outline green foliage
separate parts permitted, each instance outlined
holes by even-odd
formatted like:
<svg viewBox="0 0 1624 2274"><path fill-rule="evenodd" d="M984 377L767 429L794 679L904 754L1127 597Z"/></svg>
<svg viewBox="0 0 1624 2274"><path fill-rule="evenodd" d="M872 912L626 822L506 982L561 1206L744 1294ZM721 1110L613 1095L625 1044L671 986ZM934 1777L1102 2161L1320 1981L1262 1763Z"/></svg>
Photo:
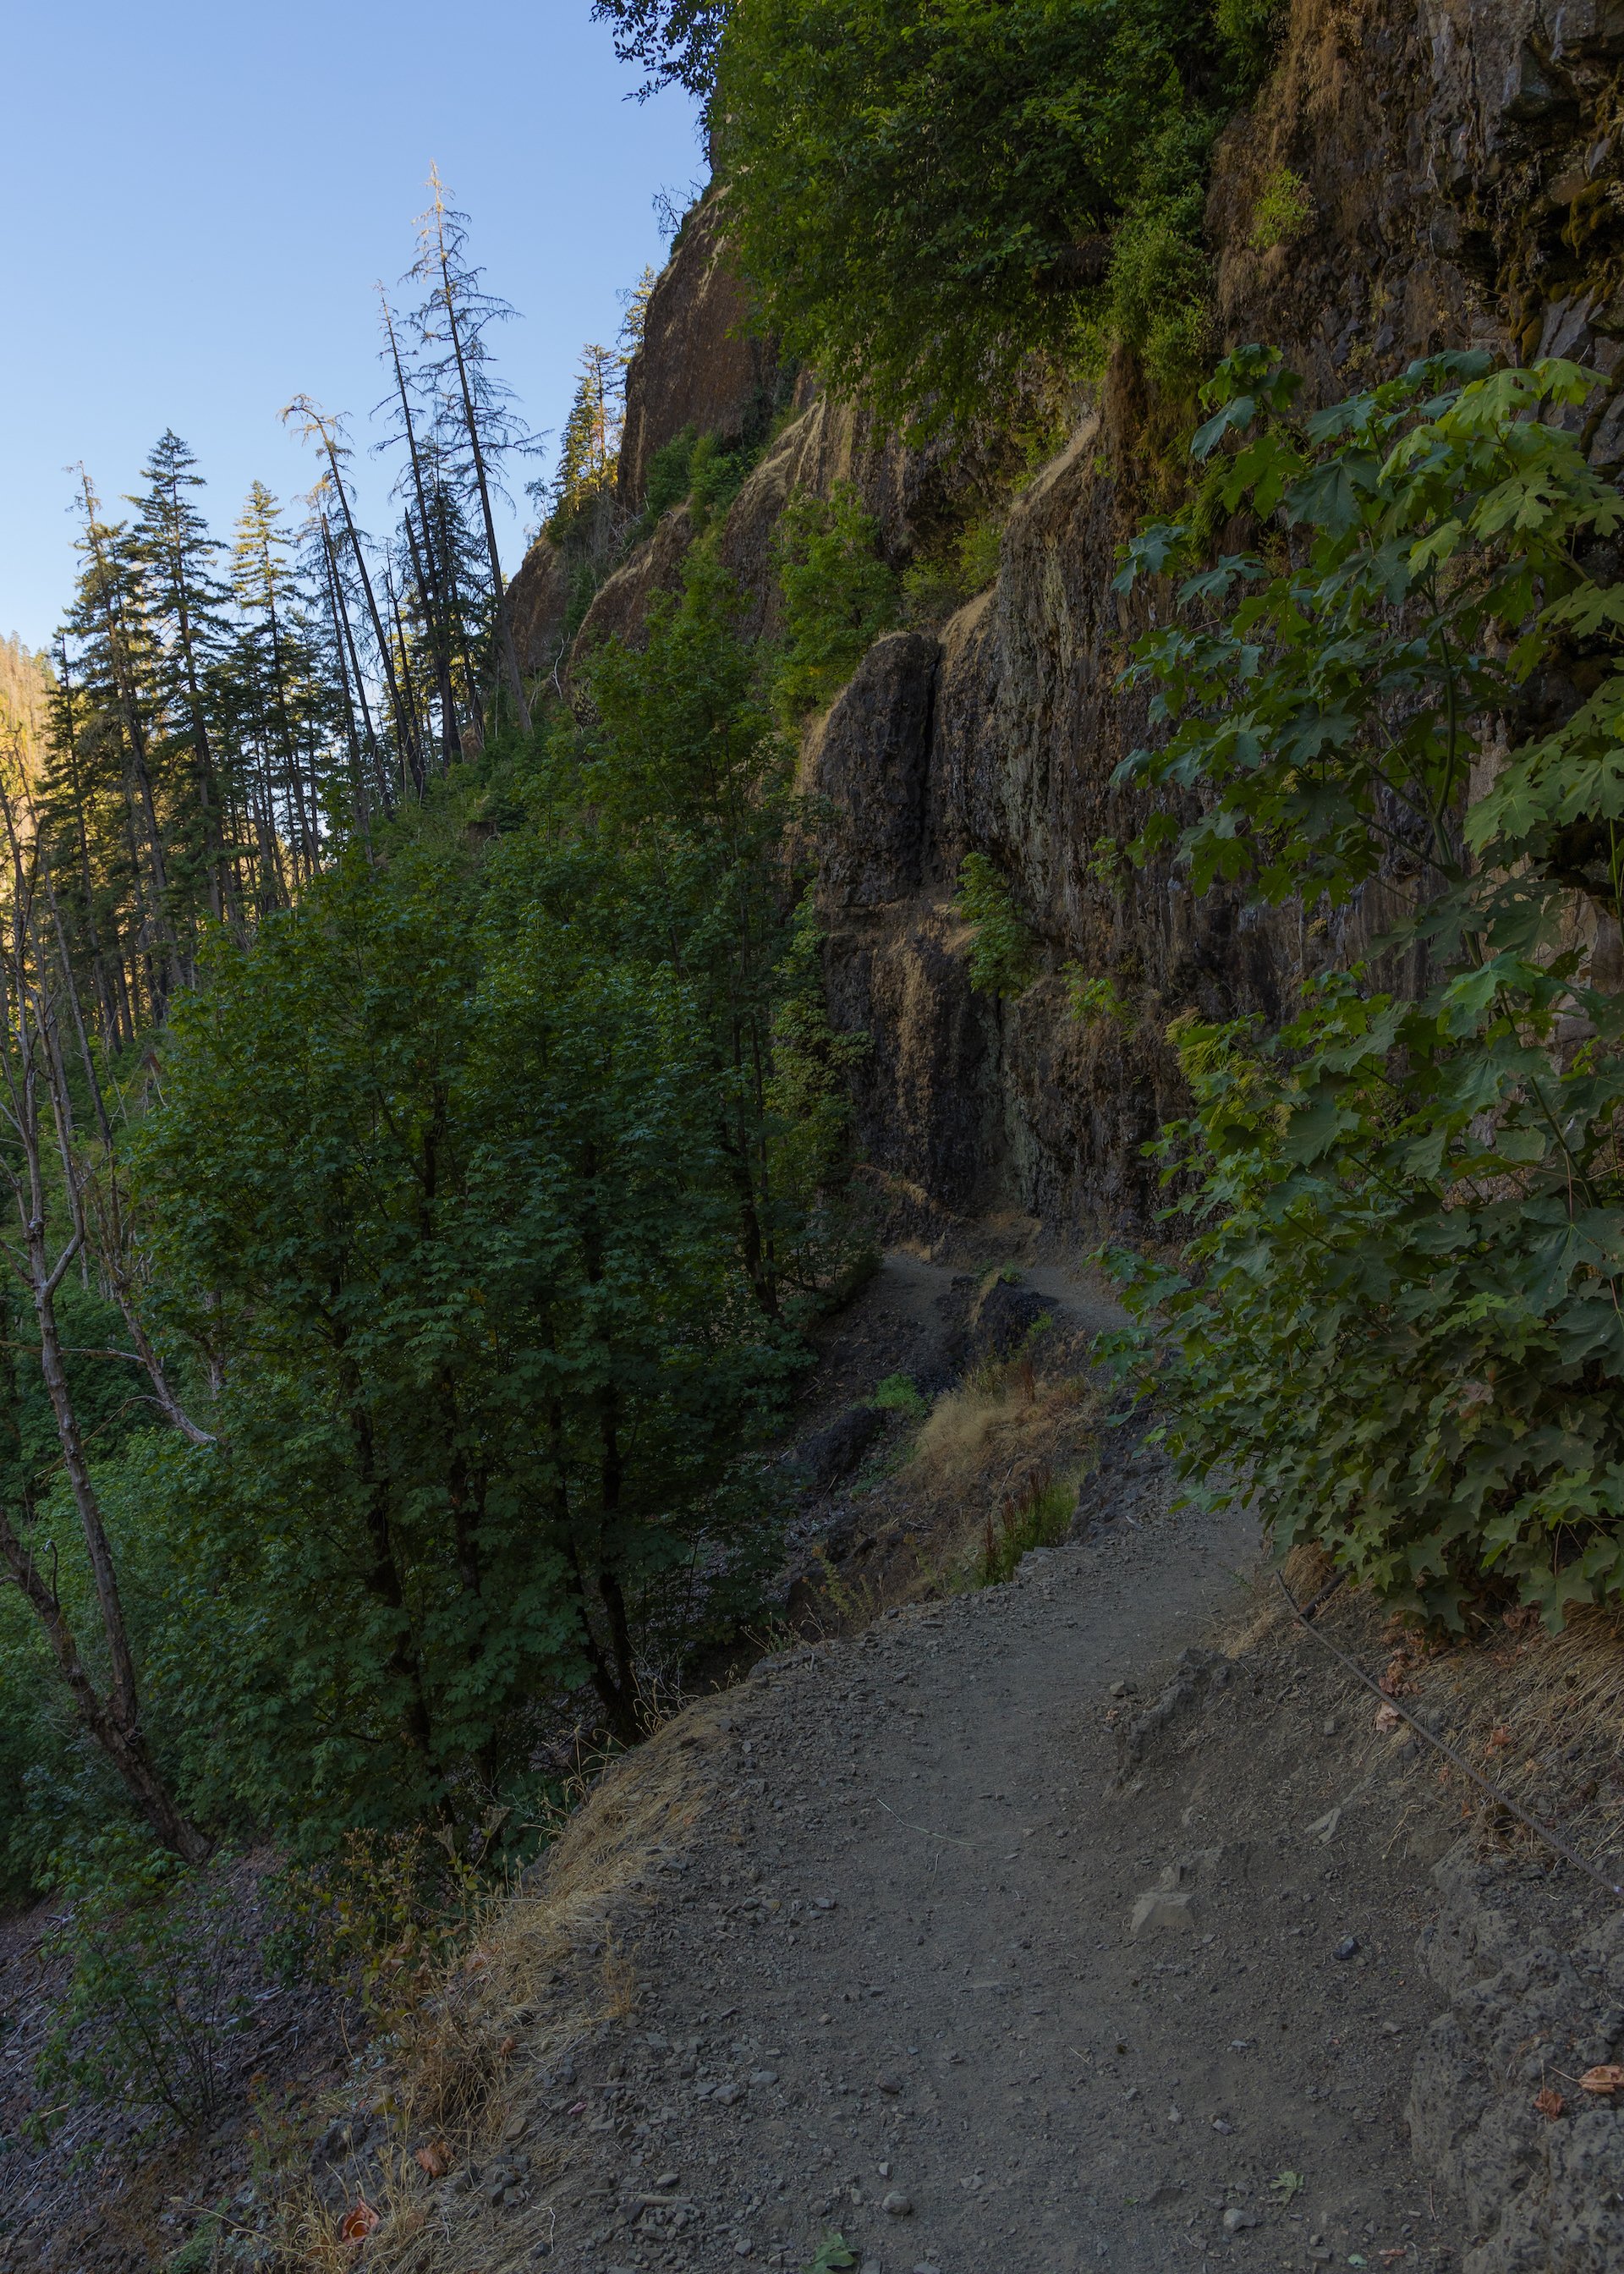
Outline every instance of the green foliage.
<svg viewBox="0 0 1624 2274"><path fill-rule="evenodd" d="M823 983L822 933L809 897L796 910L778 971L771 1035L771 1070L763 1096L769 1127L769 1169L772 1187L791 1198L793 1213L785 1228L781 1268L789 1284L804 1293L826 1294L832 1299L849 1291L878 1263L877 1252L853 1206L851 1172L855 1158L851 1081L871 1048L867 1031L838 1032L830 1020Z"/></svg>
<svg viewBox="0 0 1624 2274"><path fill-rule="evenodd" d="M1187 396L1211 361L1210 275L1203 229L1208 161L1218 122L1214 117L1181 115L1169 121L1147 148L1138 184L1114 237L1108 287L1109 335L1136 349L1151 375L1173 396Z"/></svg>
<svg viewBox="0 0 1624 2274"><path fill-rule="evenodd" d="M986 855L974 851L966 855L959 870L956 906L959 915L974 928L969 955L970 979L975 990L998 997L1018 995L1030 983L1035 970L1036 942L1029 928L1018 913L1009 885Z"/></svg>
<svg viewBox="0 0 1624 2274"><path fill-rule="evenodd" d="M1122 996L1110 975L1088 976L1078 965L1068 966L1063 975L1066 983L1068 1006L1072 1016L1086 1023L1101 1020L1128 1029L1133 1025L1133 1010Z"/></svg>
<svg viewBox="0 0 1624 2274"><path fill-rule="evenodd" d="M690 490L692 464L698 440L696 431L689 425L650 455L643 520L644 530L650 530L672 508L686 501Z"/></svg>
<svg viewBox="0 0 1624 2274"><path fill-rule="evenodd" d="M868 1403L876 1409L898 1412L909 1422L921 1421L929 1409L928 1401L922 1395L912 1377L903 1373L894 1373L878 1383Z"/></svg>
<svg viewBox="0 0 1624 2274"><path fill-rule="evenodd" d="M247 2001L229 1987L229 1976L244 1948L243 1928L226 1881L190 1871L117 1830L101 1834L79 1854L60 1859L56 1894L68 1905L42 1940L42 1955L70 1962L70 1984L38 2062L37 2081L48 2099L67 2088L96 2105L133 2112L188 2127L206 2124L220 2109L230 2038L247 2019Z"/></svg>
<svg viewBox="0 0 1624 2274"><path fill-rule="evenodd" d="M1259 83L1272 62L1287 14L1286 0L1216 0L1214 21L1218 34L1233 58L1244 86Z"/></svg>
<svg viewBox="0 0 1624 2274"><path fill-rule="evenodd" d="M210 2274L216 2246L220 2239L224 2218L222 2214L207 2213L192 2234L165 2261L164 2274Z"/></svg>
<svg viewBox="0 0 1624 2274"><path fill-rule="evenodd" d="M220 1449L158 1461L148 1481L181 1551L170 1630L154 1678L186 1685L199 1746L187 1751L199 1788L271 1822L389 1824L432 1803L462 1765L522 1752L524 1700L590 1678L623 1735L635 1714L637 1633L680 1573L715 1556L748 1508L726 1480L781 1366L731 1283L727 1175L718 1148L716 1076L689 990L669 970L602 955L578 921L594 877L578 852L518 838L485 862L403 846L385 869L347 861L242 955L222 956L206 993L177 1016L162 1106L139 1133L139 1163L167 1278L194 1329L227 1347Z"/></svg>
<svg viewBox="0 0 1624 2274"><path fill-rule="evenodd" d="M784 608L784 631L775 681L776 699L786 721L793 722L829 701L845 685L871 644L896 622L899 604L898 580L878 551L879 527L850 484L840 484L826 500L805 492L793 499L780 518L777 540L778 573Z"/></svg>
<svg viewBox="0 0 1624 2274"><path fill-rule="evenodd" d="M713 113L741 256L774 329L836 389L866 395L890 416L929 424L985 412L1034 350L1065 356L1077 345L1079 314L1113 308L1154 358L1184 368L1199 328L1187 312L1206 298L1199 260L1200 184L1210 139L1262 66L1252 7L1238 51L1207 6L1163 0L736 0L723 37ZM1180 294L1177 312L1158 307L1155 294Z"/></svg>
<svg viewBox="0 0 1624 2274"><path fill-rule="evenodd" d="M807 2274L837 2274L837 2270L846 2270L856 2266L859 2262L838 2232L832 2232L823 2236Z"/></svg>
<svg viewBox="0 0 1624 2274"><path fill-rule="evenodd" d="M1067 1537L1077 1508L1076 1483L1051 1478L1044 1472L1034 1472L1017 1491L1005 1498L996 1517L989 1513L975 1574L976 1584L982 1587L1005 1584L1013 1577L1025 1555L1035 1548L1056 1545Z"/></svg>
<svg viewBox="0 0 1624 2274"><path fill-rule="evenodd" d="M1624 1088L1624 999L1582 942L1620 907L1624 589L1610 580L1624 501L1591 472L1568 418L1594 381L1568 364L1492 373L1484 357L1448 356L1300 422L1294 377L1255 348L1225 365L1195 446L1220 513L1248 512L1261 549L1208 562L1203 510L1133 541L1119 584L1178 574L1168 620L1138 644L1130 678L1150 687L1163 739L1124 763L1124 779L1200 795L1158 804L1136 853L1175 842L1199 889L1233 878L1270 900L1322 894L1334 909L1383 878L1403 883L1387 976L1325 968L1281 1035L1189 1024L1176 1032L1196 1110L1161 1148L1193 1235L1182 1273L1124 1261L1139 1358L1161 1356L1180 1471L1258 1495L1279 1545L1317 1538L1345 1569L1433 1617L1457 1623L1474 1593L1514 1594L1559 1624L1568 1604L1624 1591L1624 1344L1617 1294L1624 1263L1624 1173L1614 1129Z"/></svg>
<svg viewBox="0 0 1624 2274"><path fill-rule="evenodd" d="M958 564L965 589L971 593L984 591L996 581L998 571L1003 533L1002 517L990 515L973 523L962 535L958 546Z"/></svg>
<svg viewBox="0 0 1624 2274"><path fill-rule="evenodd" d="M1288 165L1274 168L1264 182L1254 207L1248 242L1254 250L1264 251L1296 241L1312 226L1314 210L1313 199L1305 184Z"/></svg>
<svg viewBox="0 0 1624 2274"><path fill-rule="evenodd" d="M487 1884L446 1839L432 1839L421 1823L389 1834L348 1832L332 1855L284 1870L272 1890L277 1922L267 1944L266 1957L289 1979L327 1984L361 1999L376 2030L391 2030L435 1984L439 1968L462 1945Z"/></svg>
<svg viewBox="0 0 1624 2274"><path fill-rule="evenodd" d="M685 502L689 503L695 533L703 533L713 519L725 513L759 456L759 446L744 440L729 448L714 433L699 434L690 425L651 455L639 533L647 536L666 512Z"/></svg>

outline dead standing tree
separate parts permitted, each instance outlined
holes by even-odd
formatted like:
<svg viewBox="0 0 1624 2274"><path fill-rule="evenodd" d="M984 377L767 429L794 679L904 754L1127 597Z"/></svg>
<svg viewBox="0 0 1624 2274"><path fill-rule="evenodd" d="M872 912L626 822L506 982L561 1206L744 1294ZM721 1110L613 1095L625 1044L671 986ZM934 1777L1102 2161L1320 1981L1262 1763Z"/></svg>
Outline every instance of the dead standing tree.
<svg viewBox="0 0 1624 2274"><path fill-rule="evenodd" d="M86 1665L61 1600L53 1549L49 1573L8 1510L0 1504L0 1560L36 1615L83 1728L112 1763L156 1839L187 1863L203 1860L211 1844L183 1812L154 1759L142 1721L137 1675L116 1563L74 1404L56 1304L57 1290L87 1244L84 1195L88 1173L78 1154L48 952L36 921L43 877L35 834L19 808L23 787L1 752L0 812L11 878L0 963L0 1194L9 1193L15 1226L0 1248L27 1297L39 1336L35 1352L56 1427L62 1464L81 1532L100 1621L107 1674L100 1684Z"/></svg>
<svg viewBox="0 0 1624 2274"><path fill-rule="evenodd" d="M491 321L508 319L515 311L481 288L481 270L467 263L467 215L447 206L437 169L431 169L430 184L434 201L419 222L419 253L409 278L428 291L413 320L426 357L423 376L437 388L467 447L467 471L478 501L486 550L498 658L523 734L531 732L531 717L521 674L495 528L492 494L498 490L501 459L510 451L527 453L539 448L541 438L527 433L507 406L512 396L490 369L483 333Z"/></svg>

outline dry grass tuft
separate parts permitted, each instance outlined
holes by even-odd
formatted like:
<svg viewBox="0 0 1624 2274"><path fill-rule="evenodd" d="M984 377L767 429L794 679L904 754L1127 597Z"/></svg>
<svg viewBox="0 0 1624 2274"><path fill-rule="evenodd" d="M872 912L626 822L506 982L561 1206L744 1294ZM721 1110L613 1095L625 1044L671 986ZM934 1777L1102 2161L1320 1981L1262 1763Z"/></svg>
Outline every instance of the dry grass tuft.
<svg viewBox="0 0 1624 2274"><path fill-rule="evenodd" d="M1559 1634L1548 1633L1533 1610L1518 1609L1460 1639L1428 1638L1371 1599L1344 1588L1332 1597L1314 1623L1393 1699L1419 1716L1477 1771L1612 1880L1624 1879L1624 1611L1579 1608ZM1410 1755L1415 1782L1485 1841L1533 1859L1550 1850L1433 1748L1423 1745ZM1266 1581L1250 1615L1225 1644L1237 1657L1302 1634L1272 1583ZM1291 1551L1282 1569L1295 1600L1306 1604L1333 1576L1334 1567L1323 1551L1309 1546ZM1365 1718L1372 1743L1404 1746L1409 1728L1386 1729L1378 1720L1379 1702L1344 1675L1350 1712Z"/></svg>
<svg viewBox="0 0 1624 2274"><path fill-rule="evenodd" d="M288 2171L277 2193L272 2238L280 2274L334 2274L359 2266L399 2274L494 2274L499 2265L527 2263L537 2240L551 2239L557 2215L549 2196L569 2162L573 2131L545 2105L550 2068L604 2025L633 2014L638 1990L635 1955L626 1944L631 1901L658 1856L685 1844L706 1803L723 1707L707 1700L693 1706L603 1773L522 1882L480 1909L462 1950L444 1966L387 2040L387 2067L365 2087L392 2125L366 2199L334 2206L306 2175ZM525 2201L492 2215L477 2190L457 2191L458 2173L487 2162L522 2133Z"/></svg>

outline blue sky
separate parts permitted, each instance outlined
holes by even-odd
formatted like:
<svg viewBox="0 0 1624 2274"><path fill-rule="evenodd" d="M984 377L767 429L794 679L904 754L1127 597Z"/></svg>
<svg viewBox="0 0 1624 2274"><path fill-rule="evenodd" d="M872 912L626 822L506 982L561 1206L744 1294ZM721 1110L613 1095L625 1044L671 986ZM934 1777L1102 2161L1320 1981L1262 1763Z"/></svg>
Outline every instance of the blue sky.
<svg viewBox="0 0 1624 2274"><path fill-rule="evenodd" d="M622 314L616 293L664 255L653 192L685 194L703 169L688 102L670 92L644 105L623 100L632 81L586 0L491 0L464 10L406 0L83 0L71 11L17 0L4 13L8 86L0 169L8 226L0 373L0 629L41 645L63 614L73 576L71 464L82 458L106 499L134 487L144 456L167 424L191 443L210 486L201 499L223 535L256 476L289 501L314 480L316 467L275 415L297 391L354 415L357 442L382 390L373 281L394 283L410 261L431 162L473 221L473 247L492 288L522 312L497 340L501 369L534 426L560 430L582 342L612 337ZM365 473L372 521L382 524L385 478L374 459ZM515 564L527 501L502 535Z"/></svg>

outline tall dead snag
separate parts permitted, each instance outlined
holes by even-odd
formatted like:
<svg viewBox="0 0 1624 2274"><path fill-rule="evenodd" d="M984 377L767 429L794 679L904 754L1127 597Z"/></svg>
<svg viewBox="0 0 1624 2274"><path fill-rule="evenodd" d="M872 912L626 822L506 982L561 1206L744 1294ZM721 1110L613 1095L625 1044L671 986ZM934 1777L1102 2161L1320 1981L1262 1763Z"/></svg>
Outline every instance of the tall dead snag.
<svg viewBox="0 0 1624 2274"><path fill-rule="evenodd" d="M37 1618L83 1727L110 1760L157 1840L188 1863L203 1860L211 1844L183 1812L153 1758L142 1723L138 1683L116 1565L75 1408L56 1309L56 1292L86 1244L85 1176L74 1144L71 1107L59 1044L49 960L35 919L41 882L37 839L18 803L21 787L14 773L0 782L0 804L11 885L0 960L0 1192L10 1192L15 1225L0 1247L29 1299L38 1335L37 1357L56 1427L62 1464L84 1539L108 1668L104 1687L88 1671L60 1599L53 1555L49 1573L41 1568L32 1536L0 1505L0 1561Z"/></svg>
<svg viewBox="0 0 1624 2274"><path fill-rule="evenodd" d="M419 335L431 356L428 375L442 388L467 444L469 471L480 507L493 608L497 651L523 732L531 732L531 719L517 657L492 504L504 453L538 447L507 407L511 395L489 369L483 334L489 322L509 318L512 308L481 289L481 270L470 266L466 257L467 216L447 206L437 169L430 169L433 203L419 222L419 255L410 275L427 290L427 298L414 318Z"/></svg>
<svg viewBox="0 0 1624 2274"><path fill-rule="evenodd" d="M390 701L402 761L420 772L421 759L412 742L411 722L395 670L389 634L386 629L343 477L342 461L348 451L338 420L322 412L308 395L301 393L278 414L284 424L298 418L303 439L316 439L324 455L333 494L337 502L357 583L366 607Z"/></svg>

